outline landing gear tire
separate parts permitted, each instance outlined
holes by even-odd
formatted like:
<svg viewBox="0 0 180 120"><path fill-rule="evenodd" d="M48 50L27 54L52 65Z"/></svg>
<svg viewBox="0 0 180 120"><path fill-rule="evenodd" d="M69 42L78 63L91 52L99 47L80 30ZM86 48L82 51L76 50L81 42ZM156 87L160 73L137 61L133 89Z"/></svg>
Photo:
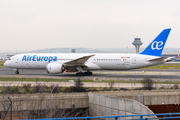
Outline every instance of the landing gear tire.
<svg viewBox="0 0 180 120"><path fill-rule="evenodd" d="M84 72L86 76L87 75L91 76L93 73L91 72Z"/></svg>
<svg viewBox="0 0 180 120"><path fill-rule="evenodd" d="M18 68L16 72L15 70L15 74L19 74Z"/></svg>
<svg viewBox="0 0 180 120"><path fill-rule="evenodd" d="M89 72L88 75L93 75L93 73L91 72Z"/></svg>
<svg viewBox="0 0 180 120"><path fill-rule="evenodd" d="M77 75L75 76L90 76L94 73L90 72L83 72L85 73L81 72L79 72L75 74Z"/></svg>
<svg viewBox="0 0 180 120"><path fill-rule="evenodd" d="M85 76L85 73L81 72L80 73L76 73L76 76Z"/></svg>

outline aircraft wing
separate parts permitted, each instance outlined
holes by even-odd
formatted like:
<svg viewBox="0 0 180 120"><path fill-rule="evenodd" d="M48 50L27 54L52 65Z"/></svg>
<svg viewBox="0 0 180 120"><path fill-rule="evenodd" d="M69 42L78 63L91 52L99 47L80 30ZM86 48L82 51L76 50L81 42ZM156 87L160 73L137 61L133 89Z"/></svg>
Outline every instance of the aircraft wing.
<svg viewBox="0 0 180 120"><path fill-rule="evenodd" d="M84 56L80 58L69 61L64 63L66 66L85 66L85 64L84 63L91 57L95 55L90 55L88 56Z"/></svg>

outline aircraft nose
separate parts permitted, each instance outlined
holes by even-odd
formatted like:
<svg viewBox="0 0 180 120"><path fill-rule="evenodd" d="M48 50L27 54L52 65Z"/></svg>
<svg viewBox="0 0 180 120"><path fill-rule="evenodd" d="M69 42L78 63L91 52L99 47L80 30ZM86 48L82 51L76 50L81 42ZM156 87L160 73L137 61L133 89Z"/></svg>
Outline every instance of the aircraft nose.
<svg viewBox="0 0 180 120"><path fill-rule="evenodd" d="M10 64L6 61L4 64L5 67L8 67L9 65Z"/></svg>

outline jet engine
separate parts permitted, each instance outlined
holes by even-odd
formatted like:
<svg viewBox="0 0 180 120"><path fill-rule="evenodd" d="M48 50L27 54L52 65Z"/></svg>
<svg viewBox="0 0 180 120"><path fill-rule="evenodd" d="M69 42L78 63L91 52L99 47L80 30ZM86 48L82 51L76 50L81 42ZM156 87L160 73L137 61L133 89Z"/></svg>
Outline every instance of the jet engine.
<svg viewBox="0 0 180 120"><path fill-rule="evenodd" d="M64 69L64 68L62 64L54 63L50 63L46 65L46 69L47 73L57 74L58 73L63 73Z"/></svg>

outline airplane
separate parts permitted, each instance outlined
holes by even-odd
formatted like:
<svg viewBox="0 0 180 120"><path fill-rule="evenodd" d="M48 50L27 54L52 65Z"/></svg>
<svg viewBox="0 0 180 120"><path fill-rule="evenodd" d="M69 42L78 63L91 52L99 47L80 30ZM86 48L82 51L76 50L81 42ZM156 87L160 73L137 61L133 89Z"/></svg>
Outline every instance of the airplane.
<svg viewBox="0 0 180 120"><path fill-rule="evenodd" d="M76 75L79 76L86 75L90 75L94 74L90 71L101 70L128 70L146 67L164 63L170 61L171 59L167 57L161 57L161 54L164 48L166 41L171 30L171 28L167 28L169 29L165 29L150 43L145 50L138 54L134 54L106 53L74 53L28 53L15 55L9 58L4 64L4 66L11 68L15 70L15 74L19 74L19 69L43 69L47 71L47 73L52 74L57 74L65 72L77 72Z"/></svg>
<svg viewBox="0 0 180 120"><path fill-rule="evenodd" d="M179 53L178 55L179 60L180 58Z"/></svg>

